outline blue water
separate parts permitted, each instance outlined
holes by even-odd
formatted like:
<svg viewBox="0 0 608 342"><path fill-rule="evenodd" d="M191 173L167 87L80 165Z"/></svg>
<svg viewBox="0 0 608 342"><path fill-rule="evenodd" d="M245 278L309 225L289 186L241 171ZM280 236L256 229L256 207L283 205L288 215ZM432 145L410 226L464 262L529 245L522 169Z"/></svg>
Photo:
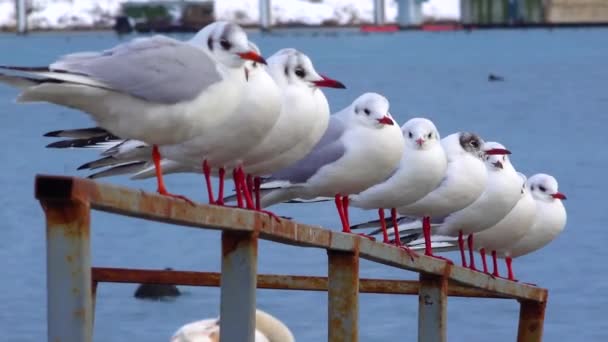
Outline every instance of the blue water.
<svg viewBox="0 0 608 342"><path fill-rule="evenodd" d="M428 33L414 32L366 35L353 32L317 34L306 31L292 31L270 35L251 34L267 56L281 47L297 47L311 56L319 71L346 83L348 90L326 90L332 109L338 110L364 91L376 91L390 98L392 113L401 122L412 116L425 116L434 120L443 136L458 130L476 131L488 140L500 141L513 151L512 159L517 169L529 175L545 171L559 179L561 191L567 194L568 223L565 231L547 248L514 261L516 277L549 288L545 330L545 341L607 341L608 337L605 320L608 304L607 248L605 197L608 186L603 176L608 164L606 129L608 125L608 29L579 29ZM14 105L16 90L0 85L0 143L1 148L0 207L0 330L4 341L41 341L46 339L46 293L44 216L33 196L33 179L37 173L84 175L74 168L97 155L91 151L53 151L43 148L50 141L40 135L54 129L84 127L93 124L84 114L46 104ZM94 212L92 240L93 265L101 266L219 271L220 259L219 233L182 228ZM172 302L139 301L131 297L136 285L100 284L95 321L96 341L167 341L176 328L189 321L218 315L219 289L182 287L187 294ZM516 335L518 308L516 301L450 298L448 309L448 335L450 341L514 341ZM34 34L26 37L0 35L0 64L41 65L66 52L107 48L120 41L111 33ZM360 298L361 341L415 340L417 325L417 297L363 294ZM326 339L326 294L320 293L259 290L258 306L278 316L292 329L298 341L322 341ZM326 275L326 252L260 242L259 273ZM274 207L277 212L313 224L336 228L338 221L331 204ZM181 175L166 179L171 190L203 201L205 192L201 176ZM416 274L362 261L361 276L412 279ZM154 191L153 181L134 182L119 177L111 182ZM353 223L372 218L375 213L352 210ZM505 76L506 82L487 82L489 72Z"/></svg>

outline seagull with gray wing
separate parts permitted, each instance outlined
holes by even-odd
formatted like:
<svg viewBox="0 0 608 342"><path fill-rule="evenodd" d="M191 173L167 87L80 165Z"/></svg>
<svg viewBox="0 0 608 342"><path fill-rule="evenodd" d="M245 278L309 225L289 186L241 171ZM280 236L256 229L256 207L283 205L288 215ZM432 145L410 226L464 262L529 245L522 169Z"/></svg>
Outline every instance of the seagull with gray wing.
<svg viewBox="0 0 608 342"><path fill-rule="evenodd" d="M246 80L242 69L245 59L265 63L264 59L249 47L247 35L238 25L227 22L215 22L205 27L188 41L181 41L161 35L135 39L100 52L84 52L66 55L46 67L27 67L1 66L0 82L20 88L19 102L48 102L80 110L89 114L99 126L122 138L140 140L152 146L152 155L156 169L158 192L164 195L171 195L165 188L160 167L161 158L158 147L162 145L177 144L204 134L211 134L238 106Z"/></svg>
<svg viewBox="0 0 608 342"><path fill-rule="evenodd" d="M319 197L334 197L344 232L349 232L348 211L349 195L356 194L388 178L398 166L403 152L404 140L400 129L390 115L388 99L376 93L365 93L359 97L350 105L339 112L331 116L328 128L321 139L308 155L291 166L275 173L263 182L262 187L261 206L265 207L297 198L309 199Z"/></svg>

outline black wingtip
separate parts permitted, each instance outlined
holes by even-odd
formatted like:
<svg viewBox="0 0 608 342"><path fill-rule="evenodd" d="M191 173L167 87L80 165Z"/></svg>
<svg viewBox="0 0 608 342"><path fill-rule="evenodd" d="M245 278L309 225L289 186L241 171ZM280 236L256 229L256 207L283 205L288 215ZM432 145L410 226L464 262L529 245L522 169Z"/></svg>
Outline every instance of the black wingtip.
<svg viewBox="0 0 608 342"><path fill-rule="evenodd" d="M60 137L60 134L65 130L58 130L54 131L48 132L43 135L45 137Z"/></svg>
<svg viewBox="0 0 608 342"><path fill-rule="evenodd" d="M40 72L49 71L51 70L47 67L49 66L39 67L28 67L14 66L0 65L1 70L2 69L18 71L29 72Z"/></svg>

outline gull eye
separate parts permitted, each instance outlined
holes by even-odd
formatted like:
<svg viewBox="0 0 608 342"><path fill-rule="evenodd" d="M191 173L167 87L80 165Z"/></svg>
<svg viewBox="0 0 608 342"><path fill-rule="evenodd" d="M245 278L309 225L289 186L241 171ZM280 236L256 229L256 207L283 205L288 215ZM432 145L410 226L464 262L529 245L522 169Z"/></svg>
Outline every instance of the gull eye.
<svg viewBox="0 0 608 342"><path fill-rule="evenodd" d="M364 111L365 114L369 116L371 112L370 111L369 109L365 108Z"/></svg>
<svg viewBox="0 0 608 342"><path fill-rule="evenodd" d="M408 131L408 136L409 138L413 138L413 135L411 131L409 133Z"/></svg>
<svg viewBox="0 0 608 342"><path fill-rule="evenodd" d="M429 133L427 136L428 139L431 139L432 137L432 133Z"/></svg>
<svg viewBox="0 0 608 342"><path fill-rule="evenodd" d="M539 189L543 192L546 192L546 188L545 187L541 185L540 187L539 185Z"/></svg>
<svg viewBox="0 0 608 342"><path fill-rule="evenodd" d="M296 67L295 72L296 76L301 77L299 78L303 78L307 75L306 74L305 70L301 67Z"/></svg>
<svg viewBox="0 0 608 342"><path fill-rule="evenodd" d="M479 142L476 140L472 140L470 143L471 146L475 148L479 148Z"/></svg>
<svg viewBox="0 0 608 342"><path fill-rule="evenodd" d="M232 46L232 45L228 40L224 39L223 38L220 42L221 47L225 50L229 50Z"/></svg>

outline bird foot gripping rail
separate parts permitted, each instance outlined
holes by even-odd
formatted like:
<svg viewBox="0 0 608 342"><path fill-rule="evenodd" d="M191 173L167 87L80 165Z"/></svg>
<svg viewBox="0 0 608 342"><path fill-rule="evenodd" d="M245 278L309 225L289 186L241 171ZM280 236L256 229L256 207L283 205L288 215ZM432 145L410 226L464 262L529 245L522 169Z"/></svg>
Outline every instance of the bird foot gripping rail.
<svg viewBox="0 0 608 342"><path fill-rule="evenodd" d="M276 221L261 213L217 206L201 205L193 206L183 201L79 178L39 175L36 179L35 193L46 214L48 326L48 341L90 342L92 338L95 294L98 282L149 283L221 287L220 321L223 341L253 341L255 322L256 288L292 290L328 291L328 341L358 341L358 293L418 294L419 300L418 342L446 341L447 296L499 298L517 299L520 303L518 341L541 341L548 290L506 280L452 265L423 255L413 259L403 250L358 236L332 231L287 220ZM90 209L185 226L222 231L222 273L172 271L168 270L141 270L91 267L90 238ZM313 247L326 249L328 254L328 277L257 275L258 238L301 247ZM369 279L359 279L359 258L418 273L420 281Z"/></svg>

